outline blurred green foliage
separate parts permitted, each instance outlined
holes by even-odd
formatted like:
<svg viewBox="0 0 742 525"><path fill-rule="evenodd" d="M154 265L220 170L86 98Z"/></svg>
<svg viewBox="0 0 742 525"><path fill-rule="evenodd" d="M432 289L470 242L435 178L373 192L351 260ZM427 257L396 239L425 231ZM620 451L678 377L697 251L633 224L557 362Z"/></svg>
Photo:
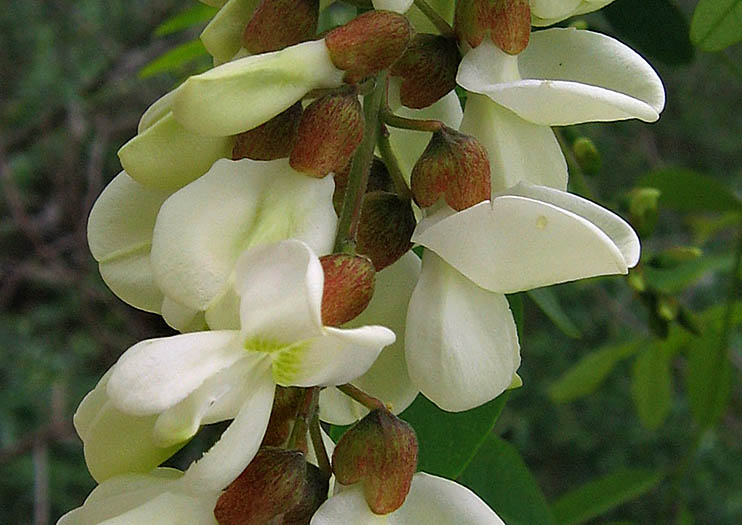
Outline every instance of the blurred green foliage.
<svg viewBox="0 0 742 525"><path fill-rule="evenodd" d="M558 130L566 145L589 139L601 156L584 174L572 148L567 148L573 190L645 223L642 263L628 278L607 278L569 284L510 297L521 335L523 387L470 413L441 416L430 402L419 398L406 415L421 434L421 461L426 469L455 477L478 492L510 523L742 523L742 393L738 379L742 361L742 305L738 305L741 234L742 123L737 110L742 97L741 46L722 49L739 39L740 1L730 0L695 2L616 0L606 11L585 17L590 27L619 37L650 58L666 84L669 102L660 122L651 126L637 122L584 125ZM0 221L0 470L0 523L48 522L81 503L95 484L85 469L80 445L70 424L74 408L122 351L139 339L171 333L158 317L132 310L107 291L86 248L86 214L103 186L120 170L115 151L135 132L137 120L146 106L188 74L209 66L196 35L213 10L189 0L81 2L10 2L0 14L0 79L0 164L3 193ZM631 189L654 188L657 208L631 206ZM169 464L186 463L195 450L188 447ZM199 435L200 445L214 435Z"/></svg>

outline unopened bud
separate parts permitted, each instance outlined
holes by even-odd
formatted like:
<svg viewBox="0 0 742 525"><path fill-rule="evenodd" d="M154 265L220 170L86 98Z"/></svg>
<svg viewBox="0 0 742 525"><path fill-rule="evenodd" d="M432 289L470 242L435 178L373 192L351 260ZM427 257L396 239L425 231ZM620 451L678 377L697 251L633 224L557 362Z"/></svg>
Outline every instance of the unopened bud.
<svg viewBox="0 0 742 525"><path fill-rule="evenodd" d="M582 171L589 175L594 176L600 171L601 163L601 157L599 152L592 140L587 137L579 137L573 144L573 150L576 160Z"/></svg>
<svg viewBox="0 0 742 525"><path fill-rule="evenodd" d="M319 257L324 271L324 284L321 308L323 324L327 326L339 326L357 317L368 305L373 294L375 279L375 273L373 263L366 257L339 253Z"/></svg>
<svg viewBox="0 0 742 525"><path fill-rule="evenodd" d="M668 269L676 267L681 264L698 258L704 253L699 247L683 246L674 246L654 256L650 261L651 266L658 268Z"/></svg>
<svg viewBox="0 0 742 525"><path fill-rule="evenodd" d="M643 274L640 270L635 268L630 271L627 277L627 281L630 287L638 293L644 293L647 289L646 283Z"/></svg>
<svg viewBox="0 0 742 525"><path fill-rule="evenodd" d="M329 477L312 464L306 464L306 481L302 493L300 502L285 514L277 525L307 525L316 511L327 498L329 487Z"/></svg>
<svg viewBox="0 0 742 525"><path fill-rule="evenodd" d="M329 94L315 101L305 109L298 128L296 143L290 155L290 166L296 170L315 177L321 178L334 171L340 171L348 164L355 150L362 141L364 124L362 109L356 96L345 94Z"/></svg>
<svg viewBox="0 0 742 525"><path fill-rule="evenodd" d="M417 34L412 40L404 53L394 64L390 70L393 75L403 77L400 89L400 99L402 104L410 108L419 109L429 106L454 89L456 85L456 75L461 58L455 41L439 35L425 34Z"/></svg>
<svg viewBox="0 0 742 525"><path fill-rule="evenodd" d="M667 321L673 321L677 317L679 306L676 299L670 297L664 296L658 297L656 310L658 316Z"/></svg>
<svg viewBox="0 0 742 525"><path fill-rule="evenodd" d="M314 38L316 33L319 13L319 0L262 0L244 31L242 42L244 48L251 54L258 54L279 50Z"/></svg>
<svg viewBox="0 0 742 525"><path fill-rule="evenodd" d="M410 200L401 198L396 194L385 191L373 191L364 195L357 235L357 252L370 258L377 272L392 264L405 254L412 247L411 238L416 225L416 221Z"/></svg>
<svg viewBox="0 0 742 525"><path fill-rule="evenodd" d="M386 514L397 510L404 502L417 466L418 445L415 433L411 426L384 409L375 409L342 436L333 453L332 464L337 481L344 485L363 483L364 496L371 510L377 514Z"/></svg>
<svg viewBox="0 0 742 525"><path fill-rule="evenodd" d="M244 471L225 490L218 499L214 512L214 516L220 525L263 525L301 502L303 489L306 482L306 462L301 452L268 447L261 449Z"/></svg>
<svg viewBox="0 0 742 525"><path fill-rule="evenodd" d="M412 28L404 15L386 11L368 11L346 24L331 31L326 35L325 40L332 62L337 68L346 71L344 79L347 83L355 83L392 65L404 52L412 36Z"/></svg>
<svg viewBox="0 0 742 525"><path fill-rule="evenodd" d="M436 203L442 195L450 207L458 211L465 209L485 200L489 200L491 195L490 166L486 150L474 137L473 137L445 127L434 133L427 147L413 168L411 176L411 189L416 202L422 207L427 207Z"/></svg>
<svg viewBox="0 0 742 525"><path fill-rule="evenodd" d="M304 396L302 389L293 387L285 387L277 386L275 392L272 410L270 416L268 426L263 439L262 445L279 447L284 445L288 439L298 410L299 405Z"/></svg>
<svg viewBox="0 0 742 525"><path fill-rule="evenodd" d="M642 187L633 189L628 195L628 207L631 218L631 222L641 236L647 236L652 233L656 224L658 213L658 201L661 193L658 189L650 187Z"/></svg>
<svg viewBox="0 0 742 525"><path fill-rule="evenodd" d="M256 160L272 160L280 158L288 158L295 144L299 124L303 111L301 102L298 102L286 110L263 124L253 129L237 135L231 158L237 160L244 158Z"/></svg>
<svg viewBox="0 0 742 525"><path fill-rule="evenodd" d="M514 55L519 53L527 47L529 41L531 25L530 5L528 0L459 0L456 5L455 20L455 31L460 41L466 41L472 48L480 45L484 38L488 35L495 44L506 53Z"/></svg>
<svg viewBox="0 0 742 525"><path fill-rule="evenodd" d="M370 168L366 193L377 191L385 191L390 192L394 190L394 184L388 171L385 165L381 159L374 157ZM339 215L341 211L352 163L349 161L345 168L335 172L334 180L335 182L335 188L333 196L333 203L336 213Z"/></svg>

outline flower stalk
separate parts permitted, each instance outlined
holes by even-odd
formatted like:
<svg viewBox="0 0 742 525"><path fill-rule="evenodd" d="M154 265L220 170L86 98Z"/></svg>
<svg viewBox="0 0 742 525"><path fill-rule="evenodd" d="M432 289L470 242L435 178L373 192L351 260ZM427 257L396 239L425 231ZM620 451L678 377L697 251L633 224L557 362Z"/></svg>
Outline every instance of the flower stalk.
<svg viewBox="0 0 742 525"><path fill-rule="evenodd" d="M425 15L441 34L443 36L447 38L455 38L455 32L449 23L445 20L428 4L426 0L414 0L414 5Z"/></svg>
<svg viewBox="0 0 742 525"><path fill-rule="evenodd" d="M375 397L374 397L349 383L347 384L337 386L338 390L356 401L370 410L381 409L387 409L387 406L382 401Z"/></svg>
<svg viewBox="0 0 742 525"><path fill-rule="evenodd" d="M412 194L404 177L396 157L392 149L389 137L389 132L385 126L380 123L378 139L378 148L385 165L394 185L395 191L399 197L408 201L412 199Z"/></svg>

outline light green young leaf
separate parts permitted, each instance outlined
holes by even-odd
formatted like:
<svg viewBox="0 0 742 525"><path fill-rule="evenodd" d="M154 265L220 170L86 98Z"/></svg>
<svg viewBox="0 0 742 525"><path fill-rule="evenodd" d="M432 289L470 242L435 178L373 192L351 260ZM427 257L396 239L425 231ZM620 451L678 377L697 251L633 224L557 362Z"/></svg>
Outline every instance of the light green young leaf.
<svg viewBox="0 0 742 525"><path fill-rule="evenodd" d="M554 324L561 331L569 337L578 339L582 336L579 328L575 325L561 306L555 293L550 288L539 288L527 292L527 294L542 311Z"/></svg>
<svg viewBox="0 0 742 525"><path fill-rule="evenodd" d="M548 525L556 523L542 491L517 450L513 445L491 433L458 481L472 490L493 508L502 519L510 525L526 525L533 524Z"/></svg>
<svg viewBox="0 0 742 525"><path fill-rule="evenodd" d="M593 393L603 382L613 369L620 361L629 357L638 351L646 342L641 340L605 346L587 355L581 359L550 386L548 393L550 398L556 403L566 403Z"/></svg>
<svg viewBox="0 0 742 525"><path fill-rule="evenodd" d="M720 330L720 322L718 321L708 326L703 338L692 340L687 348L688 358L686 385L691 413L702 428L712 427L725 413L729 404L731 392L732 368L726 346L722 344Z"/></svg>
<svg viewBox="0 0 742 525"><path fill-rule="evenodd" d="M700 0L697 5L692 18L690 30L690 37L692 42L705 51L720 51L733 44L742 40L742 0Z"/></svg>
<svg viewBox="0 0 742 525"><path fill-rule="evenodd" d="M665 474L657 470L631 468L633 469L622 469L587 483L569 492L561 497L554 503L552 508L557 521L561 525L573 525L582 523L601 515L626 502L636 498L654 488L662 479Z"/></svg>
<svg viewBox="0 0 742 525"><path fill-rule="evenodd" d="M158 26L154 32L155 36L166 36L189 28L209 20L217 13L218 9L201 3L197 3L191 7L167 19Z"/></svg>
<svg viewBox="0 0 742 525"><path fill-rule="evenodd" d="M643 177L639 185L657 188L661 193L659 202L661 206L669 207L681 211L693 212L702 211L709 211L724 212L729 211L742 212L742 202L731 192L729 188L712 177L684 168L669 167L656 170Z"/></svg>
<svg viewBox="0 0 742 525"><path fill-rule="evenodd" d="M664 421L668 415L672 399L672 379L670 371L670 362L672 355L662 344L658 343L644 350L634 362L631 389L632 396L641 424L651 430L657 429Z"/></svg>
<svg viewBox="0 0 742 525"><path fill-rule="evenodd" d="M209 55L200 40L193 40L177 46L165 53L148 64L140 70L138 76L143 79L147 78L159 73L176 71L190 62L200 57Z"/></svg>
<svg viewBox="0 0 742 525"><path fill-rule="evenodd" d="M444 412L420 394L416 401L399 416L412 425L417 434L419 446L418 470L455 480L467 467L492 430L509 396L507 392L495 399L477 408L464 412Z"/></svg>

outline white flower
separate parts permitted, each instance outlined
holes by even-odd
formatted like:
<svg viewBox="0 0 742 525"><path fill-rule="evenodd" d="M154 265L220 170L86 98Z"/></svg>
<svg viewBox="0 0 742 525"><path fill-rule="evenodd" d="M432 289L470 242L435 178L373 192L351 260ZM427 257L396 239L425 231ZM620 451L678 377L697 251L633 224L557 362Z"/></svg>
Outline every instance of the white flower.
<svg viewBox="0 0 742 525"><path fill-rule="evenodd" d="M88 223L88 242L105 282L121 299L138 308L162 314L170 325L182 331L203 328L205 315L212 328L232 328L238 326L236 300L231 288L236 260L243 251L251 246L292 238L303 240L317 253L325 254L332 248L337 220L332 204L333 182L331 178L317 179L305 176L291 169L286 159L265 162L246 159L235 161L223 159L216 162L206 174L174 193L142 186L122 171L105 189L94 205Z"/></svg>
<svg viewBox="0 0 742 525"><path fill-rule="evenodd" d="M219 440L203 458L189 467L184 479L204 490L220 490L239 475L257 451L269 420L275 386L331 386L353 381L371 366L383 347L395 342L394 332L381 326L367 326L351 329L341 329L322 326L321 314L324 275L319 259L306 244L294 239L275 244L260 246L247 251L237 264L235 288L240 300L240 329L199 332L143 341L131 347L81 404L75 417L75 425L85 445L86 460L93 476L100 481L124 472L147 472L169 456L195 434L200 425L235 418Z"/></svg>
<svg viewBox="0 0 742 525"><path fill-rule="evenodd" d="M600 9L614 0L530 0L530 6L532 17L532 24L536 26L543 26L550 25L570 17L595 11Z"/></svg>
<svg viewBox="0 0 742 525"><path fill-rule="evenodd" d="M173 469L161 468L146 474L125 474L107 480L93 490L82 506L67 513L58 520L58 525L97 525L103 523L110 525L175 524L216 525L213 510L219 495L218 491L196 493L189 491L187 485L183 483L182 472Z"/></svg>
<svg viewBox="0 0 742 525"><path fill-rule="evenodd" d="M422 273L410 302L406 333L406 357L411 379L429 399L444 409L454 411L467 410L493 399L510 385L520 361L516 329L504 294L594 276L626 273L639 259L639 239L629 225L613 213L580 197L546 187L520 184L494 197L460 212L445 208L439 209L418 225L413 241L425 247Z"/></svg>
<svg viewBox="0 0 742 525"><path fill-rule="evenodd" d="M408 11L413 4L414 0L372 0L374 8L378 10L383 10L392 11L403 14Z"/></svg>
<svg viewBox="0 0 742 525"><path fill-rule="evenodd" d="M317 511L311 521L311 525L375 525L385 523L392 525L503 525L502 521L481 499L468 489L452 481L420 472L414 475L410 490L404 503L398 510L383 516L374 514L369 508L364 498L362 484L358 484L346 489L327 500Z"/></svg>
<svg viewBox="0 0 742 525"><path fill-rule="evenodd" d="M655 71L637 53L616 40L601 34L569 28L554 28L532 33L528 47L521 54L514 56L504 53L488 39L465 55L458 72L457 82L471 93L467 100L461 131L475 136L487 149L490 157L493 194L522 181L566 189L567 169L560 147L549 127L596 121L609 121L636 118L649 122L657 120L665 102L664 88Z"/></svg>

